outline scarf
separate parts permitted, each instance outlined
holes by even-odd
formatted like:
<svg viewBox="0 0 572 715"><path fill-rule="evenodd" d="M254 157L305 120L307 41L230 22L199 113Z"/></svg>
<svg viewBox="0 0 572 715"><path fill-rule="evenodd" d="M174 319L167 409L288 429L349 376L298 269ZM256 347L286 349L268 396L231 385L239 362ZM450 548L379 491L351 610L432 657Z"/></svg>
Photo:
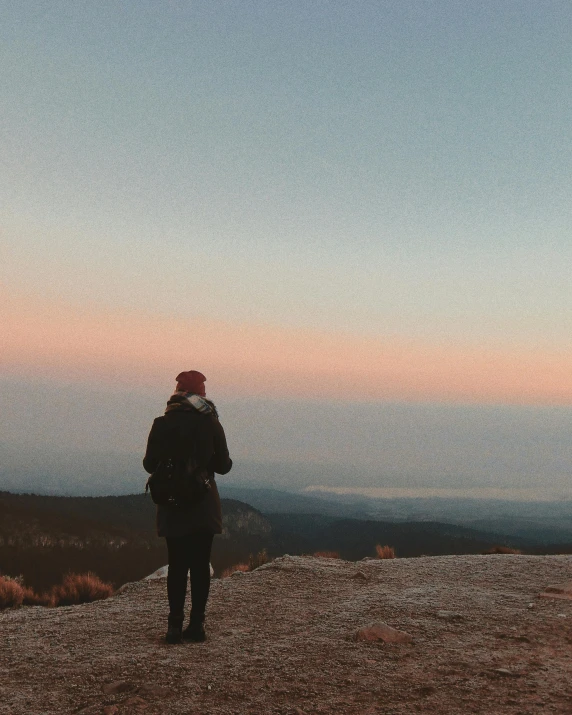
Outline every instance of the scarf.
<svg viewBox="0 0 572 715"><path fill-rule="evenodd" d="M181 391L177 391L170 397L164 414L177 411L186 411L195 410L202 414L206 415L211 414L218 418L218 412L213 402L194 393Z"/></svg>

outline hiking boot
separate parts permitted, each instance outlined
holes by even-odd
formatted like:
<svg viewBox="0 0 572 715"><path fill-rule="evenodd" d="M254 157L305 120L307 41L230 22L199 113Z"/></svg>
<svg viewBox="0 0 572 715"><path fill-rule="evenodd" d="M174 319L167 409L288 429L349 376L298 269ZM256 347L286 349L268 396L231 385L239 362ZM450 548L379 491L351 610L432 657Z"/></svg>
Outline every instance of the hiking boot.
<svg viewBox="0 0 572 715"><path fill-rule="evenodd" d="M181 627L170 625L169 624L167 633L165 639L168 644L178 644L182 643L183 638L182 637L182 631Z"/></svg>
<svg viewBox="0 0 572 715"><path fill-rule="evenodd" d="M182 636L183 640L187 641L196 642L204 642L206 639L206 635L204 625L204 619L199 620L195 620L191 619L190 623L186 629L182 631Z"/></svg>

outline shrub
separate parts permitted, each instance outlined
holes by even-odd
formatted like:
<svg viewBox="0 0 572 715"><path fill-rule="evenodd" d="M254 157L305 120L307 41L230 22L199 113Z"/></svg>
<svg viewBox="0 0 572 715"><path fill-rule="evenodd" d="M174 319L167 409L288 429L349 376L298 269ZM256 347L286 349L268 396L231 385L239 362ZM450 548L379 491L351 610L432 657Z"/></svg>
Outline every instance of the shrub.
<svg viewBox="0 0 572 715"><path fill-rule="evenodd" d="M395 552L394 548L386 545L384 546L377 544L375 548L376 552L377 558L382 559L395 559Z"/></svg>
<svg viewBox="0 0 572 715"><path fill-rule="evenodd" d="M6 576L0 576L0 609L4 609L14 607L21 606L24 599L24 589L18 579L14 579Z"/></svg>
<svg viewBox="0 0 572 715"><path fill-rule="evenodd" d="M339 559L340 557L339 553L334 551L318 551L313 554L314 557L323 558L328 558Z"/></svg>
<svg viewBox="0 0 572 715"><path fill-rule="evenodd" d="M52 601L53 605L65 606L79 604L107 598L113 594L114 590L111 584L103 582L97 575L92 572L88 572L83 574L69 573L64 578L62 584L53 587L51 593Z"/></svg>
<svg viewBox="0 0 572 715"><path fill-rule="evenodd" d="M521 554L522 551L515 549L511 547L500 545L495 545L483 553L486 554Z"/></svg>
<svg viewBox="0 0 572 715"><path fill-rule="evenodd" d="M32 588L26 587L23 588L24 595L22 605L27 606L41 606L50 607L55 605L52 592L37 594Z"/></svg>

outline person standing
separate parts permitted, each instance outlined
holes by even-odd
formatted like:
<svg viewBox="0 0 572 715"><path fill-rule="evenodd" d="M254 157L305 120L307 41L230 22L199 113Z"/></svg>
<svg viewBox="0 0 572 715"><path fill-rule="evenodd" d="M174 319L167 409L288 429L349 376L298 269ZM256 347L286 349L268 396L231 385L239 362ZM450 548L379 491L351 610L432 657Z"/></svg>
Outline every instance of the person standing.
<svg viewBox="0 0 572 715"><path fill-rule="evenodd" d="M200 642L205 640L205 612L210 586L210 557L214 535L222 533L222 517L220 500L214 474L228 474L232 466L225 435L214 403L206 398L205 376L197 371L191 370L178 374L176 390L168 401L165 414L155 419L150 432L143 464L145 470L151 474L156 470L161 461L174 454L185 458L193 455L198 466L207 470L210 487L205 497L198 503L191 506L157 505L157 534L166 539L168 554L168 567L167 586L169 609L166 642L173 644L185 640ZM188 628L183 630L185 602L189 572L191 585L191 610Z"/></svg>

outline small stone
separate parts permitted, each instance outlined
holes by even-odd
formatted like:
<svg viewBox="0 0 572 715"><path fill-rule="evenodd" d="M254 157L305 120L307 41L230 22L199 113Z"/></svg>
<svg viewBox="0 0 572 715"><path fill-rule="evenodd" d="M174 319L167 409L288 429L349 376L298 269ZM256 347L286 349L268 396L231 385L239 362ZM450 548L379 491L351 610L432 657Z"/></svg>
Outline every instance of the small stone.
<svg viewBox="0 0 572 715"><path fill-rule="evenodd" d="M293 715L306 715L306 712L300 708L298 707L294 707L293 711Z"/></svg>
<svg viewBox="0 0 572 715"><path fill-rule="evenodd" d="M497 668L490 671L494 674L503 677L520 677L520 674L510 670L506 668Z"/></svg>
<svg viewBox="0 0 572 715"><path fill-rule="evenodd" d="M396 629L384 623L380 622L363 628L357 631L354 638L358 641L364 641L371 642L382 641L388 643L408 643L413 640L412 636L405 632Z"/></svg>
<svg viewBox="0 0 572 715"><path fill-rule="evenodd" d="M103 710L103 715L117 715L119 712L117 705L108 705L110 706L105 706Z"/></svg>
<svg viewBox="0 0 572 715"><path fill-rule="evenodd" d="M437 618L442 620L453 621L458 621L463 620L463 616L457 612L445 610L441 610L436 613Z"/></svg>
<svg viewBox="0 0 572 715"><path fill-rule="evenodd" d="M115 682L104 684L102 688L103 693L107 695L123 693L132 690L134 686L130 683L126 681L113 681Z"/></svg>
<svg viewBox="0 0 572 715"><path fill-rule="evenodd" d="M359 570L361 571L357 571L352 577L352 579L367 580L368 580L368 578L366 574L363 571Z"/></svg>

